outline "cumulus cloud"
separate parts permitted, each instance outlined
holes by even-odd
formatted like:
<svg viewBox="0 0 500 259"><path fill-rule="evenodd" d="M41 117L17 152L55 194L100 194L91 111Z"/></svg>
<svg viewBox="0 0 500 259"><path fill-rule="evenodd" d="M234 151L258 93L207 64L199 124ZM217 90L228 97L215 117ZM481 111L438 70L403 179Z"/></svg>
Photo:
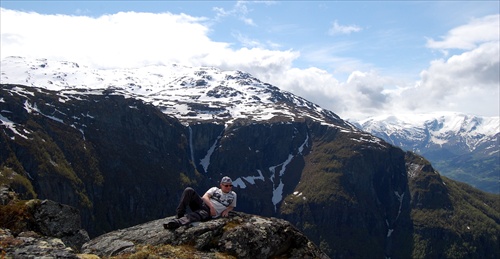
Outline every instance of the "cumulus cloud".
<svg viewBox="0 0 500 259"><path fill-rule="evenodd" d="M489 42L483 44L472 50L459 55L455 55L446 60L436 60L432 62L429 68L421 72L421 80L413 87L401 92L400 97L407 102L400 105L411 110L424 108L428 111L436 110L445 108L449 110L459 110L463 112L470 111L491 116L498 116L499 110L499 101L500 95L499 91L500 81L499 70L500 72L499 60L500 54L498 42Z"/></svg>
<svg viewBox="0 0 500 259"><path fill-rule="evenodd" d="M74 61L98 68L123 68L150 65L176 63L191 66L214 66L223 69L248 71L264 80L274 73L282 73L292 66L293 61L299 57L299 53L291 50L270 50L257 41L248 42L248 47L233 49L229 43L212 41L208 36L210 30L208 18L193 17L185 14L124 12L97 17L58 15L46 15L1 9L1 58L8 56L20 56ZM270 42L266 45L276 45Z"/></svg>
<svg viewBox="0 0 500 259"><path fill-rule="evenodd" d="M295 85L289 89L300 92L302 96L314 98L324 107L328 108L345 117L358 118L386 113L411 112L415 113L447 110L489 116L499 116L500 110L500 52L499 33L500 15L492 15L473 19L466 24L452 29L438 40L428 39L426 46L430 49L446 50L453 49L463 50L463 52L446 58L431 61L428 68L424 69L420 74L420 79L416 82L406 82L384 76L371 68L354 63L351 74L345 82L326 82L322 79L317 80L319 73L305 81L297 80L304 83L300 86ZM335 21L330 33L348 33L362 30L356 26L341 26ZM316 96L304 90L307 84L322 84L323 82L329 86L315 89ZM290 77L304 77L297 73L287 75ZM319 57L324 58L329 56L322 53ZM367 70L355 70L356 67ZM352 64L352 60L344 65ZM285 82L285 86L291 85Z"/></svg>
<svg viewBox="0 0 500 259"><path fill-rule="evenodd" d="M290 51L277 51L254 48L232 49L229 43L212 41L207 35L210 29L206 23L207 19L181 14L161 13L157 14L149 13L123 12L94 18L85 16L51 15L45 15L1 9L1 58L14 55L41 58L49 58L69 60L73 60L102 68L134 67L152 64L163 64L178 63L187 65L208 66L221 66L227 68L238 69L253 66L263 66L276 67L283 64L289 65L298 55Z"/></svg>
<svg viewBox="0 0 500 259"><path fill-rule="evenodd" d="M303 97L333 111L343 117L352 118L396 111L450 110L498 116L499 78L499 55L498 30L492 33L490 23L496 16L472 20L469 24L453 29L439 41L428 41L429 48L453 48L468 46L463 53L444 59L434 60L421 73L418 82L404 82L382 75L372 67L360 66L361 62L351 58L335 59L334 55L325 55L325 51L331 54L331 50L318 50L315 56L302 57L300 52L292 50L276 50L258 41L239 35L240 39L248 43L244 48L235 48L227 42L216 42L210 38L210 19L205 17L195 17L184 14L123 12L96 17L60 15L47 15L9 10L0 8L1 57L20 56L72 61L100 68L120 68L173 63L194 66L214 66L224 70L242 70L250 73L262 80ZM300 58L316 61L329 57L325 62L335 63L338 69L349 66L350 76L343 82L339 81L332 72L314 67L301 69L294 67L294 61ZM471 38L464 28L490 28L477 30L483 32ZM220 10L220 16L229 12ZM355 31L355 26L345 31Z"/></svg>
<svg viewBox="0 0 500 259"><path fill-rule="evenodd" d="M167 13L158 14L129 12L106 15L96 18L84 16L52 15L44 15L33 13L27 13L1 9L1 35L2 57L13 55L80 60L89 62L100 67L112 67L135 66L139 64L171 62L185 63L211 52L219 52L227 49L227 43L213 42L206 35L209 29L202 24L205 18L197 18L182 14L178 15Z"/></svg>
<svg viewBox="0 0 500 259"><path fill-rule="evenodd" d="M451 29L445 36L441 37L442 41L436 41L431 39L427 41L427 47L434 49L462 49L466 51L445 59L432 60L428 68L420 73L420 80L414 85L393 93L394 97L392 105L400 109L426 111L447 110L478 114L489 116L499 116L500 110L500 40L498 26L500 22L500 15L492 15L481 18L473 19L467 24Z"/></svg>
<svg viewBox="0 0 500 259"><path fill-rule="evenodd" d="M312 67L306 69L290 68L285 70L281 73L271 73L267 74L268 81L280 86L283 89L312 101L346 118L362 118L368 115L378 114L387 112L392 97L384 92L384 87L396 84L395 80L390 78L381 76L375 71L364 72L358 71L353 71L346 82L341 82L330 73L322 69Z"/></svg>
<svg viewBox="0 0 500 259"><path fill-rule="evenodd" d="M468 24L457 27L451 30L441 40L427 39L427 47L437 49L459 49L470 50L476 48L479 44L487 42L498 42L500 35L499 29L500 21L500 15L491 15L480 18L472 19Z"/></svg>

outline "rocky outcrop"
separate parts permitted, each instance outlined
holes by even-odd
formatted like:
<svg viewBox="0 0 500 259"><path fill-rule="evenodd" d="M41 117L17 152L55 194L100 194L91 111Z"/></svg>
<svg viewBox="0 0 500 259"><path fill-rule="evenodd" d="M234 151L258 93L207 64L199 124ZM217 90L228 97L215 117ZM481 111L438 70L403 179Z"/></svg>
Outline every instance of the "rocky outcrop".
<svg viewBox="0 0 500 259"><path fill-rule="evenodd" d="M0 195L2 198L2 203L0 206L0 237L1 251L15 258L25 258L42 256L47 255L55 255L56 257L69 258L76 251L78 251L85 242L89 241L89 237L86 231L81 228L81 221L79 211L73 207L55 202L50 200L19 200L14 192L10 189L3 186L0 189Z"/></svg>
<svg viewBox="0 0 500 259"><path fill-rule="evenodd" d="M115 258L120 258L136 256L142 258L158 256L165 258L304 258L329 258L324 253L299 231L288 222L280 219L263 217L241 213L233 213L227 218L222 218L196 223L173 230L164 230L163 225L169 218L160 219L132 227L111 232L90 240L84 238L80 241L87 241L82 248L82 253L68 246L59 238L48 236L32 231L26 231L14 236L9 229L0 228L0 253L8 258Z"/></svg>
<svg viewBox="0 0 500 259"><path fill-rule="evenodd" d="M198 222L172 230L164 229L163 224L171 218L159 219L132 227L111 232L90 240L86 232L80 228L80 220L79 213L75 208L48 200L19 200L15 192L4 186L0 186L2 201L0 208L0 256L8 258L69 258L116 257L121 258L136 255L160 256L170 258L268 258L275 257L298 258L329 258L323 252L289 222L280 219L263 217L232 211L229 217L216 219L204 222Z"/></svg>
<svg viewBox="0 0 500 259"><path fill-rule="evenodd" d="M162 225L170 218L160 219L125 229L114 231L95 238L85 244L82 248L84 253L95 254L102 256L111 256L140 254L150 254L170 258L287 258L329 258L299 231L287 221L275 218L268 218L242 213L233 213L227 218L220 218L204 222L200 222L187 226L183 226L175 230L165 230Z"/></svg>

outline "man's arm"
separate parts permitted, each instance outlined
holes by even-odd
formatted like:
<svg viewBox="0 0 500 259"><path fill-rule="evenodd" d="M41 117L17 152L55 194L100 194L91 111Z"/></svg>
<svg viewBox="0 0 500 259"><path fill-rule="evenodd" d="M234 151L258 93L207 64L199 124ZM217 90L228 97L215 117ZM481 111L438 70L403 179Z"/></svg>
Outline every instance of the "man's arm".
<svg viewBox="0 0 500 259"><path fill-rule="evenodd" d="M232 211L234 207L232 206L228 206L221 214L222 217L226 217L228 216L230 211Z"/></svg>
<svg viewBox="0 0 500 259"><path fill-rule="evenodd" d="M210 212L211 216L213 216L217 215L217 213L211 201L210 200L211 195L209 193L205 193L202 197L202 199L206 205L210 208Z"/></svg>

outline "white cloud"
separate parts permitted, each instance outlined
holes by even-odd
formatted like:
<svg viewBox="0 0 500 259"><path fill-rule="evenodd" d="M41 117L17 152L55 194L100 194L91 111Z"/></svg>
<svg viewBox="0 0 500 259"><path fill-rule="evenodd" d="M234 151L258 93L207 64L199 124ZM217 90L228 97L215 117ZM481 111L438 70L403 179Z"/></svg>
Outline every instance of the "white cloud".
<svg viewBox="0 0 500 259"><path fill-rule="evenodd" d="M494 41L498 43L500 36L500 32L499 28L500 24L500 14L495 15L491 15L476 19L472 19L468 24L457 27L449 31L447 35L443 37L441 41L437 41L433 39L428 39L426 47L438 49L459 49L470 50L475 48L481 43Z"/></svg>
<svg viewBox="0 0 500 259"><path fill-rule="evenodd" d="M349 34L353 32L358 32L362 30L362 28L356 25L339 25L337 20L335 20L332 26L329 31L330 36L331 35L342 34Z"/></svg>
<svg viewBox="0 0 500 259"><path fill-rule="evenodd" d="M1 57L12 56L22 56L38 58L49 58L61 60L73 60L90 65L105 68L132 67L141 66L149 64L163 64L176 63L200 66L218 66L230 69L242 69L254 66L273 71L278 67L284 65L289 67L298 54L291 51L277 51L264 49L258 42L248 43L252 49L245 48L233 50L228 43L212 41L207 35L211 29L204 24L207 18L199 18L181 14L162 13L158 14L128 12L102 16L95 18L83 16L51 15L45 15L1 9Z"/></svg>
<svg viewBox="0 0 500 259"><path fill-rule="evenodd" d="M490 42L483 44L472 50L459 55L455 55L446 60L436 60L432 62L429 68L421 72L421 81L417 83L414 87L401 93L401 98L406 101L405 107L411 109L420 109L424 108L428 111L445 109L452 110L458 110L462 112L471 112L479 114L486 114L490 116L498 116L499 110L499 100L500 96L499 91L500 84L499 73L500 70L499 61L500 54L498 42Z"/></svg>
<svg viewBox="0 0 500 259"><path fill-rule="evenodd" d="M208 66L214 66L226 70L234 70L236 69L249 72L261 80L265 81L273 75L282 73L289 69L292 65L293 60L297 58L299 54L293 51L279 51L256 48L240 48L242 49L234 50L227 49L222 53L213 54L208 55L202 59L200 59L200 63L193 65Z"/></svg>
<svg viewBox="0 0 500 259"><path fill-rule="evenodd" d="M81 16L53 15L45 15L1 9L1 35L2 57L13 55L78 60L102 67L125 67L151 63L155 64L167 62L186 63L210 53L224 51L229 44L211 41L206 35L209 29L202 24L204 18L197 18L182 14L178 15L167 13L158 14L129 12L106 15L96 18Z"/></svg>
<svg viewBox="0 0 500 259"><path fill-rule="evenodd" d="M476 35L470 39L460 28L489 28L478 26L479 23L490 21L491 17L472 20L470 24L451 29L439 46L444 47L462 46L458 42L472 42L471 49L444 60L435 60L420 74L421 78L417 83L400 81L381 75L373 67L364 65L362 61L350 57L336 58L332 50L324 49L309 51L307 57L301 57L300 51L268 49L271 43L264 44L257 40L240 37L247 47L236 49L228 43L214 41L208 36L211 30L208 19L181 14L161 13L157 14L128 12L97 17L58 15L45 15L15 11L0 8L1 56L21 56L71 61L102 68L136 67L147 65L176 63L195 66L214 66L222 69L247 71L263 81L271 83L285 90L290 91L333 111L343 117L358 117L396 111L420 112L444 109L493 116L499 113L499 50L498 37ZM312 62L334 63L336 68L348 70L351 76L341 83L331 72L313 67L305 69L294 68L293 63L299 58L304 58ZM490 29L483 29L481 34L491 34Z"/></svg>
<svg viewBox="0 0 500 259"><path fill-rule="evenodd" d="M438 111L455 111L486 116L499 116L500 110L500 67L499 60L500 54L498 42L488 42L480 45L476 48L458 55L452 56L446 59L432 61L429 67L421 72L419 81L413 83L400 81L396 79L383 76L374 70L364 71L353 71L345 82L339 82L328 72L317 68L301 69L291 68L284 73L268 77L270 81L284 89L297 94L335 112L345 118L360 118L389 113L416 113Z"/></svg>
<svg viewBox="0 0 500 259"><path fill-rule="evenodd" d="M467 24L451 29L439 42L431 39L427 41L427 47L440 50L447 54L449 49L461 49L466 51L452 56L447 59L432 60L428 69L423 70L420 75L421 79L415 86L399 91L395 102L400 107L411 110L421 110L430 111L443 109L490 116L499 116L500 110L500 33L499 29L500 21L500 15L491 15L480 18L473 19Z"/></svg>
<svg viewBox="0 0 500 259"><path fill-rule="evenodd" d="M177 15L169 13L163 13L159 14L130 12L107 15L95 18L83 16L45 15L1 9L1 59L10 56L22 56L34 58L45 58L59 60L68 60L93 67L104 68L121 68L160 64L167 64L176 63L191 66L213 66L222 69L247 71L266 80L270 74L276 74L283 73L292 66L293 61L300 56L297 52L289 50L283 51L266 49L258 42L249 43L249 48L232 49L230 44L222 42L214 42L207 35L211 29L205 25L207 19L193 17L183 14Z"/></svg>
<svg viewBox="0 0 500 259"><path fill-rule="evenodd" d="M307 99L346 118L356 118L385 112L389 105L391 96L385 93L384 87L395 84L394 80L380 76L375 71L365 72L355 71L351 74L346 82L340 82L330 73L318 68L313 67L305 69L291 68L287 69L281 73L270 73L266 75L268 81L287 91L291 92Z"/></svg>

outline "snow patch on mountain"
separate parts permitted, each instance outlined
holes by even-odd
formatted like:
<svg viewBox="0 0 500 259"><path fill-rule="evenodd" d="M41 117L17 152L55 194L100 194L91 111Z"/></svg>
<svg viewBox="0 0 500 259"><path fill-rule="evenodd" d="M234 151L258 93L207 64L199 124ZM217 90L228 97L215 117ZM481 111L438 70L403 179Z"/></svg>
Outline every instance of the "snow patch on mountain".
<svg viewBox="0 0 500 259"><path fill-rule="evenodd" d="M16 129L16 123L3 116L0 113L0 125L4 126L9 129L15 134L25 139L29 139L26 135L20 132ZM2 110L2 112L6 112L4 111Z"/></svg>
<svg viewBox="0 0 500 259"><path fill-rule="evenodd" d="M20 84L55 91L61 96L61 101L83 94L118 94L127 97L139 99L152 104L160 108L162 112L177 118L185 124L201 121L210 121L221 123L230 124L239 119L245 119L253 121L266 121L278 118L289 121L298 121L310 119L349 131L356 131L355 127L342 120L332 112L293 94L281 90L242 71L222 71L216 68L208 67L191 67L176 65L160 65L129 69L93 69L74 62L58 61L43 59L29 59L21 57L8 57L2 60L1 69L0 84Z"/></svg>

